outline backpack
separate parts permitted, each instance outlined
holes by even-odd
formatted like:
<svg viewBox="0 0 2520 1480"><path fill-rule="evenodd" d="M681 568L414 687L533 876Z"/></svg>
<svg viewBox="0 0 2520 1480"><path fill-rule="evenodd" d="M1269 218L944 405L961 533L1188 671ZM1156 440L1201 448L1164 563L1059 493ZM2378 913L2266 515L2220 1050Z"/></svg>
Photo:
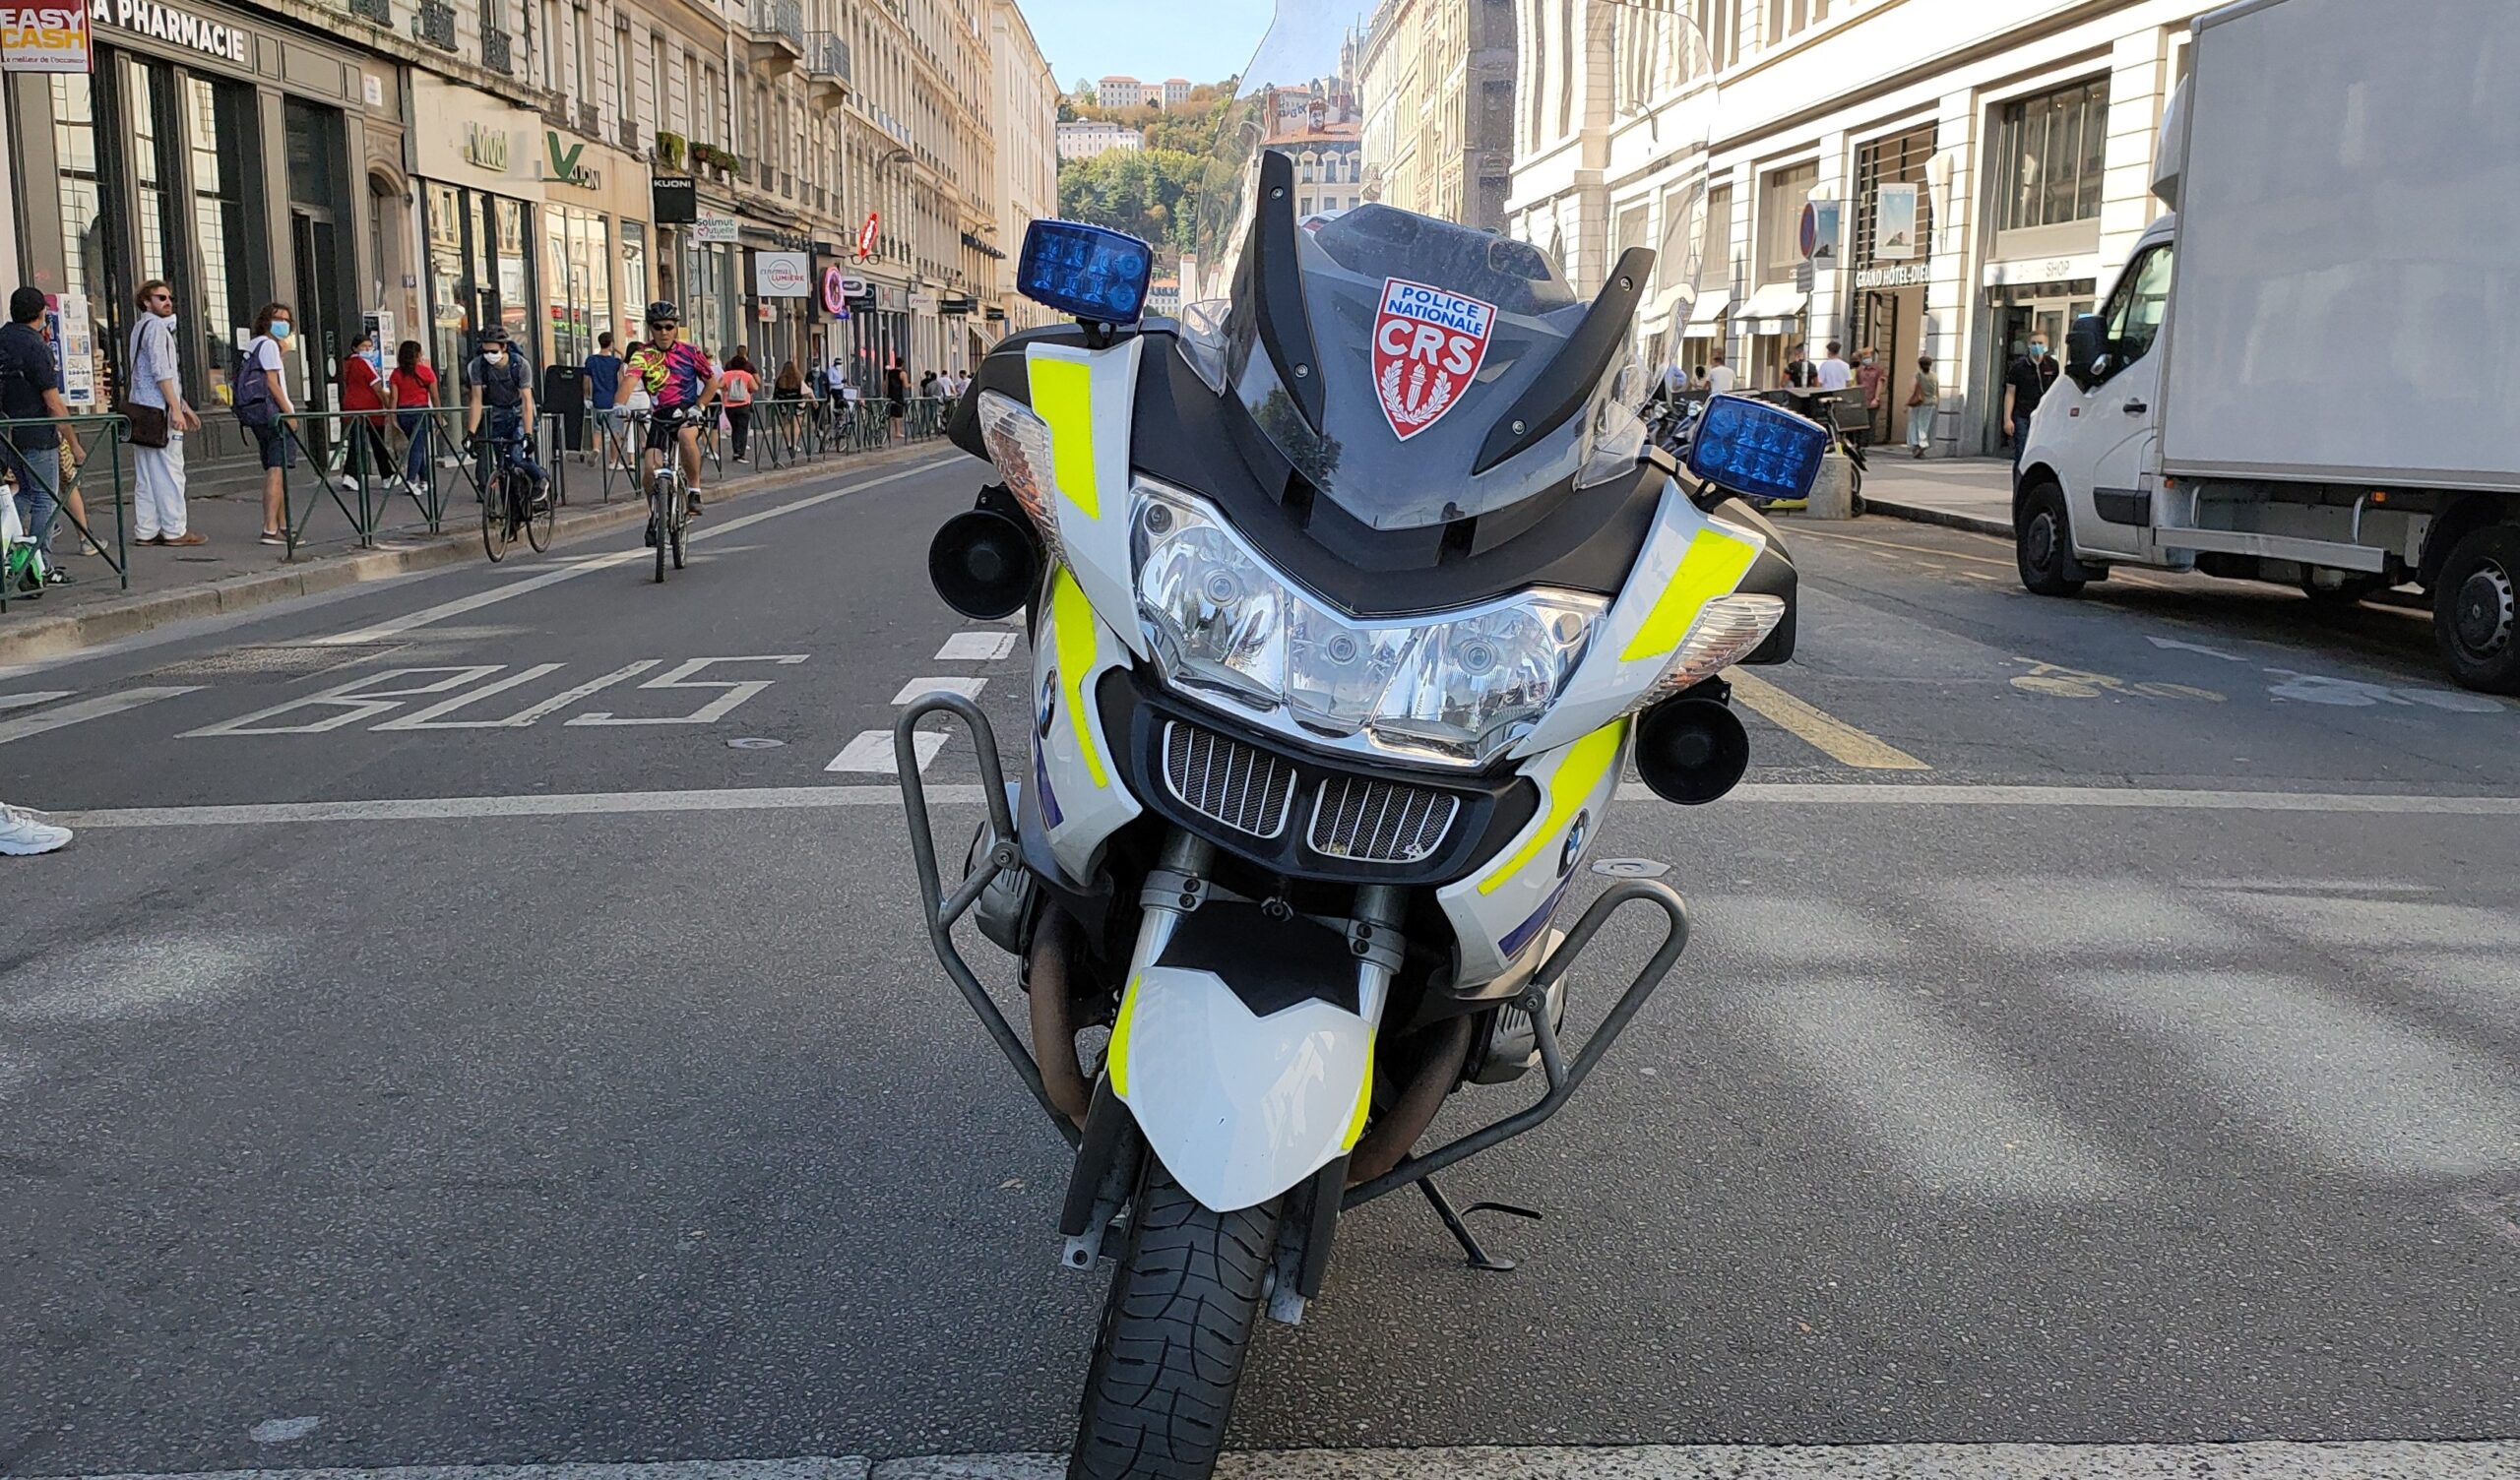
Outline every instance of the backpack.
<svg viewBox="0 0 2520 1480"><path fill-rule="evenodd" d="M259 363L258 346L264 341L263 337L254 337L243 348L233 352L229 374L232 405L239 422L249 428L267 427L274 423L277 412L267 371Z"/></svg>

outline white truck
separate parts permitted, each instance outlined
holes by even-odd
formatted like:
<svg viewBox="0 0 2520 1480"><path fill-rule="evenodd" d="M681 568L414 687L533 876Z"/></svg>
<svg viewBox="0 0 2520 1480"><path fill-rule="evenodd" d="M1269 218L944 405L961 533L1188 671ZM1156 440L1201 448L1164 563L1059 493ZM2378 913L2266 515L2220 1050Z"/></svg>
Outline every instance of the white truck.
<svg viewBox="0 0 2520 1480"><path fill-rule="evenodd" d="M2013 501L2022 583L2040 594L2069 595L2121 562L2300 586L2315 601L2348 602L2412 582L2428 591L2441 659L2459 684L2488 693L2520 691L2520 0L2249 0L2200 17L2191 35L2191 74L2165 113L2153 192L2173 211L2146 231L2098 313L2078 319L2068 337L2065 372L2042 401L2022 449Z"/></svg>

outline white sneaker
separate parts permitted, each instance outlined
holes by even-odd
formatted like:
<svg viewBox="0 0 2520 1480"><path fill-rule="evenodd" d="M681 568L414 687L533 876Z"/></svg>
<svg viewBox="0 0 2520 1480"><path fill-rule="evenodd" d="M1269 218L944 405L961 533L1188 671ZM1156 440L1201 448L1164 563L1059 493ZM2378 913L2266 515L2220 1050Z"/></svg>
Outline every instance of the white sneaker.
<svg viewBox="0 0 2520 1480"><path fill-rule="evenodd" d="M74 835L71 830L42 822L36 813L0 803L0 855L29 856L46 853L60 848L69 842Z"/></svg>

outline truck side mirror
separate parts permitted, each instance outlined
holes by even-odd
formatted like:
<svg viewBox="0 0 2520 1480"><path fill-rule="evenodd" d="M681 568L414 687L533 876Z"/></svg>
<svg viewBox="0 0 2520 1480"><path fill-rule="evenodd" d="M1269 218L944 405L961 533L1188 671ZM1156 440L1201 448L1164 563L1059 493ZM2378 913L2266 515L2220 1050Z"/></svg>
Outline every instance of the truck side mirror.
<svg viewBox="0 0 2520 1480"><path fill-rule="evenodd" d="M2097 381L2097 369L2106 342L2106 321L2096 313L2076 316L2067 334L2067 373L2086 391Z"/></svg>

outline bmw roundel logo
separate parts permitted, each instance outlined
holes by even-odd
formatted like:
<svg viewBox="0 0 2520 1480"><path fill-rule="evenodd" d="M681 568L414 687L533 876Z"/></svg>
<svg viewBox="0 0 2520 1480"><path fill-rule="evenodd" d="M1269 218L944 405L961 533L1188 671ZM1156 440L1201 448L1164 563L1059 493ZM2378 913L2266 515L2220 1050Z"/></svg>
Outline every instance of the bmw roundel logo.
<svg viewBox="0 0 2520 1480"><path fill-rule="evenodd" d="M1569 874L1584 852L1588 841L1589 826L1589 809L1578 814L1567 832L1558 868L1561 877Z"/></svg>
<svg viewBox="0 0 2520 1480"><path fill-rule="evenodd" d="M1051 729L1055 712L1058 683L1055 669L1045 673L1039 701L1037 718L1037 736L1045 740Z"/></svg>

